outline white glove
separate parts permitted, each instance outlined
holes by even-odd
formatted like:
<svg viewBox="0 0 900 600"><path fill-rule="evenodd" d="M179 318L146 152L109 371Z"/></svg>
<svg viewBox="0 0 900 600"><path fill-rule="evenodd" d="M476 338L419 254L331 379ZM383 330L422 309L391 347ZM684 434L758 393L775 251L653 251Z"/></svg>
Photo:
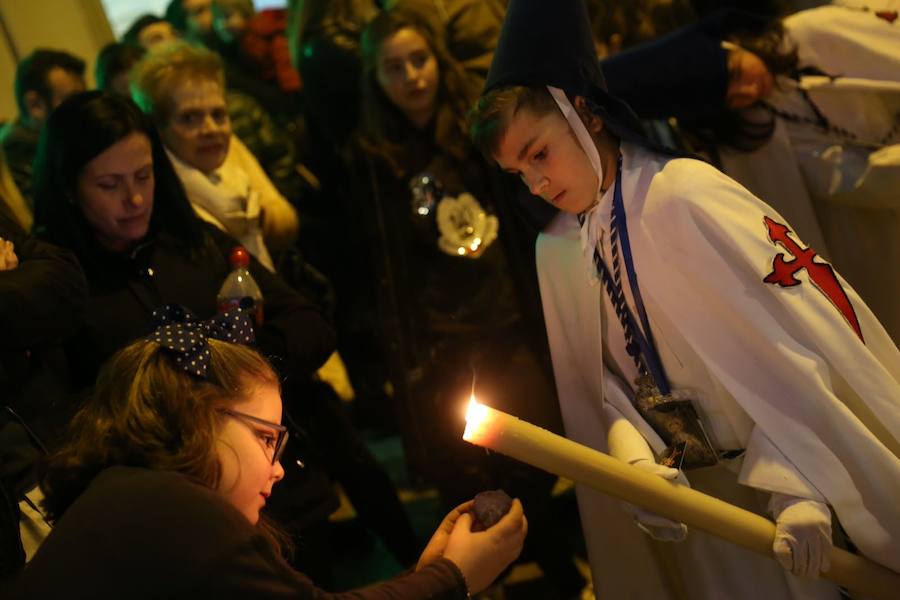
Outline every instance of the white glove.
<svg viewBox="0 0 900 600"><path fill-rule="evenodd" d="M631 515L637 526L655 540L676 542L685 540L688 530L686 525L666 518L627 502L622 502L623 509ZM667 480L677 480L680 473L677 469L658 464L654 460L638 459L632 465L644 471L661 477ZM687 480L683 476L679 479L686 484Z"/></svg>
<svg viewBox="0 0 900 600"><path fill-rule="evenodd" d="M687 486L687 480L679 470L657 464L649 446L634 426L629 422L612 406L604 404L604 412L608 425L608 446L610 455L646 472L656 475L668 480L677 480ZM622 507L632 518L640 529L656 540L665 541L683 541L687 534L687 525L663 517L627 502L622 501Z"/></svg>
<svg viewBox="0 0 900 600"><path fill-rule="evenodd" d="M775 557L782 566L796 575L811 578L818 578L820 572L829 570L832 541L831 513L827 505L817 501L777 493L773 493L769 505L776 522L776 531L773 547Z"/></svg>

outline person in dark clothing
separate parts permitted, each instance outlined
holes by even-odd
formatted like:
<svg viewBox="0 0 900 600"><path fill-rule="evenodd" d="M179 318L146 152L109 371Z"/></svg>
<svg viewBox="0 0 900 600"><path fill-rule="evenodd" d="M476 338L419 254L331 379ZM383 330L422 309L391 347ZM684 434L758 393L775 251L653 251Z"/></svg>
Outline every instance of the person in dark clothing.
<svg viewBox="0 0 900 600"><path fill-rule="evenodd" d="M83 60L63 51L39 48L17 64L15 80L15 94L19 115L17 119L7 124L0 132L0 142L6 153L6 158L17 186L28 202L32 200L32 168L41 128L53 109L69 96L85 89L84 71L85 65Z"/></svg>
<svg viewBox="0 0 900 600"><path fill-rule="evenodd" d="M482 532L472 532L471 501L448 514L422 555L415 571L374 587L345 594L328 594L283 561L279 533L259 514L285 472L279 460L288 438L281 423L282 410L278 375L258 352L236 343L253 339L250 318L236 310L207 323L194 320L179 306L157 315L165 325L116 354L101 372L93 397L73 420L71 442L51 457L42 479L47 509L57 526L19 579L13 598L86 597L170 598L223 597L338 599L461 600L486 587L518 554L528 526L518 500L498 524ZM187 348L176 340L183 335L192 335L195 345Z"/></svg>
<svg viewBox="0 0 900 600"><path fill-rule="evenodd" d="M36 483L34 467L46 447L52 447L58 439L72 411L67 403L67 368L58 342L77 330L84 317L87 300L87 286L77 261L70 253L25 234L14 221L0 213L0 328L4 333L0 347L0 492L0 579L16 572L24 566L25 554L19 531L20 514L18 503Z"/></svg>
<svg viewBox="0 0 900 600"><path fill-rule="evenodd" d="M359 37L365 23L375 15L377 11L374 0L309 0L300 3L287 34L293 62L304 81L304 108L309 118L310 126L320 129L323 136L333 150L343 150L355 130L360 76L360 60Z"/></svg>
<svg viewBox="0 0 900 600"><path fill-rule="evenodd" d="M95 68L95 76L98 89L115 93L125 97L130 97L129 84L129 73L131 69L143 56L146 51L142 46L134 44L113 42L103 47L97 57Z"/></svg>
<svg viewBox="0 0 900 600"><path fill-rule="evenodd" d="M434 482L448 508L483 486L501 487L521 497L532 518L532 534L526 547L562 598L579 593L584 582L564 548L566 543L548 508L553 476L496 455L489 456L462 441L464 405L472 391L496 406L549 429L560 430L560 419L540 337L528 304L536 295L527 247L518 245L502 184L468 141L464 121L470 98L475 92L465 71L449 56L431 21L408 6L399 6L376 16L362 33L363 65L358 165L365 165L354 207L361 229L348 237L370 243L374 279L370 293L380 315L408 460L414 469Z"/></svg>

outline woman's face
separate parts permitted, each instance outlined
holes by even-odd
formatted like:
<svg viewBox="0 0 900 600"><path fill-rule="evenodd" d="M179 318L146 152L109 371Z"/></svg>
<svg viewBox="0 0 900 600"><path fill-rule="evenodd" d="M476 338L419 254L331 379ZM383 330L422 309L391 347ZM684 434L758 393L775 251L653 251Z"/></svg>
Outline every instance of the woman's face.
<svg viewBox="0 0 900 600"><path fill-rule="evenodd" d="M272 488L285 474L280 462L272 463L275 442L279 433L273 428L251 420L222 413L222 426L217 439L217 453L222 469L218 491L254 525L258 522L260 512L272 492ZM282 412L281 396L277 387L269 383L260 383L253 386L241 400L227 406L229 410L280 425Z"/></svg>
<svg viewBox="0 0 900 600"><path fill-rule="evenodd" d="M153 209L154 183L152 148L149 138L144 133L134 132L112 145L88 163L82 170L76 184L77 203L83 215L101 244L116 252L126 251L147 234Z"/></svg>
<svg viewBox="0 0 900 600"><path fill-rule="evenodd" d="M412 122L420 127L427 124L435 111L439 72L436 58L422 35L410 28L403 28L385 39L379 52L376 71L376 80L390 101Z"/></svg>
<svg viewBox="0 0 900 600"><path fill-rule="evenodd" d="M159 132L164 143L170 151L187 164L207 174L217 170L224 162L228 151L231 132L231 126L225 103L224 91L217 81L211 80L187 80L180 83L173 91L171 97L172 108L170 116Z"/></svg>
<svg viewBox="0 0 900 600"><path fill-rule="evenodd" d="M731 109L739 109L748 108L766 96L772 89L774 82L773 76L760 57L755 54L740 48L730 50L728 57L729 83L726 96L726 106Z"/></svg>

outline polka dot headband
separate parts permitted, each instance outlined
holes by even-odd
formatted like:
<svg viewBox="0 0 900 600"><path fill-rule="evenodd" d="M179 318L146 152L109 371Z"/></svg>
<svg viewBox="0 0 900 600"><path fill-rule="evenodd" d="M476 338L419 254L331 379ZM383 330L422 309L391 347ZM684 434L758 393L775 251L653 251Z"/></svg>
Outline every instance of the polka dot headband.
<svg viewBox="0 0 900 600"><path fill-rule="evenodd" d="M207 321L200 321L184 307L174 304L170 304L154 311L153 317L157 324L157 329L145 339L157 342L174 357L177 364L190 374L205 378L210 360L208 342L209 338L232 343L249 344L254 341L254 333L249 316L240 309L232 309Z"/></svg>

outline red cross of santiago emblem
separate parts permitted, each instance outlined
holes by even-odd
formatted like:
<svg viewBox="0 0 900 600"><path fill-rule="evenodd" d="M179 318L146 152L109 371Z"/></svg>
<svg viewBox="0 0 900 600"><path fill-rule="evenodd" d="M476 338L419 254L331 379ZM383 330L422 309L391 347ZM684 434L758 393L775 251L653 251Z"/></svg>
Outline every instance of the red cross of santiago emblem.
<svg viewBox="0 0 900 600"><path fill-rule="evenodd" d="M898 16L898 11L883 10L881 11L876 11L875 14L877 17L886 21L891 24L892 24L897 20Z"/></svg>
<svg viewBox="0 0 900 600"><path fill-rule="evenodd" d="M768 237L774 244L782 246L793 258L786 260L784 253L777 253L773 260L772 271L764 278L763 282L786 287L793 287L802 282L794 276L800 270L805 268L811 281L829 300L841 314L860 339L864 342L860 326L851 302L842 287L831 265L823 262L815 262L816 253L811 247L804 248L788 235L792 231L785 225L777 222L766 216L764 221L768 231Z"/></svg>

